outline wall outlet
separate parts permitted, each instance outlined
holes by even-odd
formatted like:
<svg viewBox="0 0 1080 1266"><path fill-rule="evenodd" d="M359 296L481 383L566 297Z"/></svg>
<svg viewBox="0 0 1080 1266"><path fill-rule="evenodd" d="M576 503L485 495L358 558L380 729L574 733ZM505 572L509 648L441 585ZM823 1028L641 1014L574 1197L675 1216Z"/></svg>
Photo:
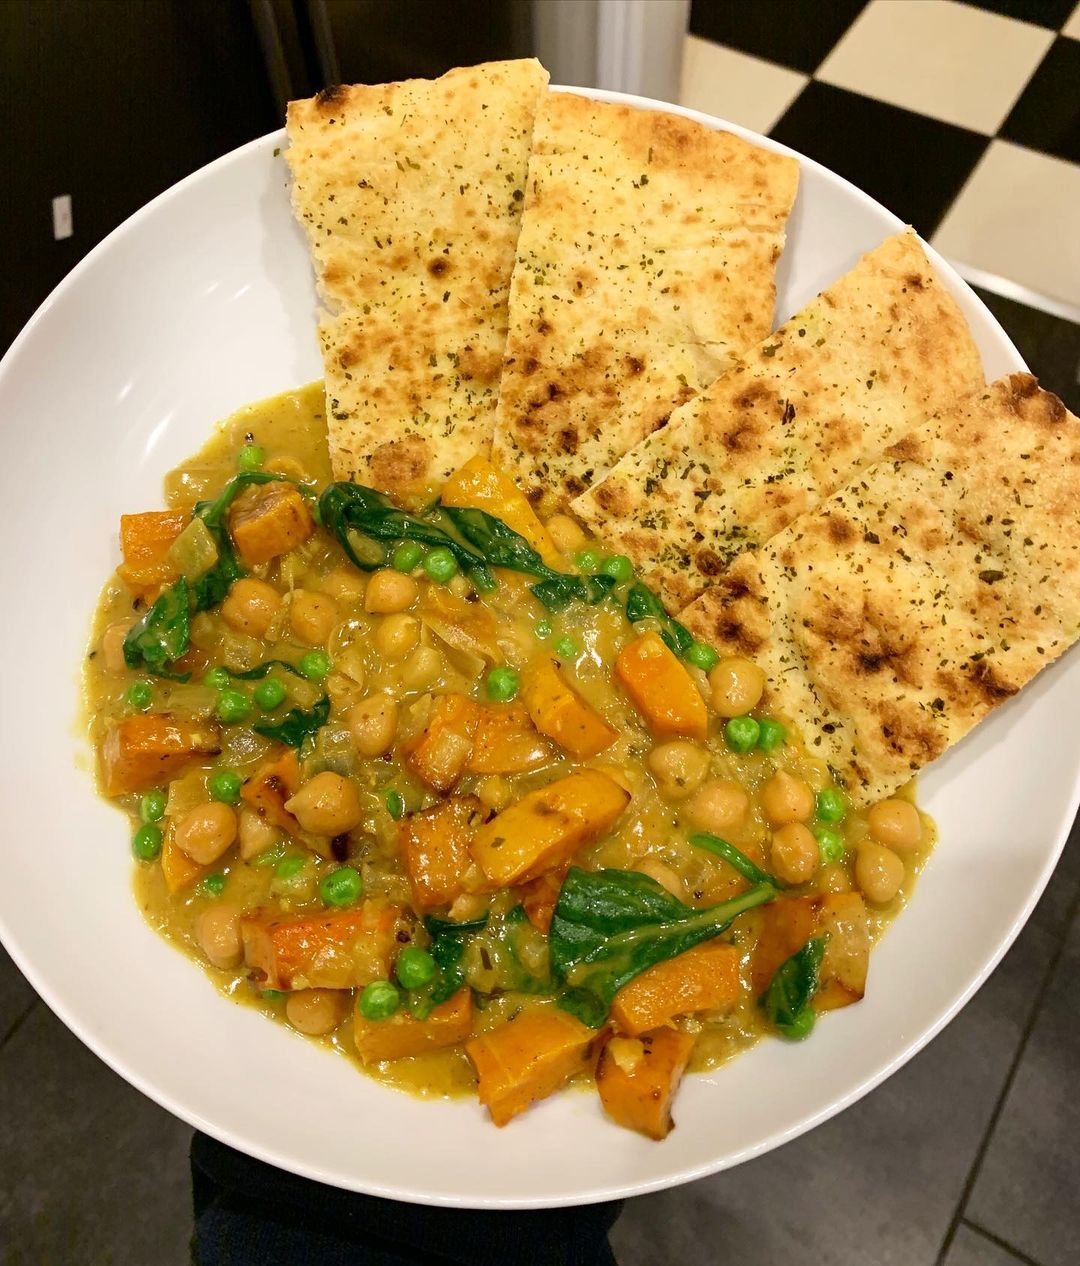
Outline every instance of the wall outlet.
<svg viewBox="0 0 1080 1266"><path fill-rule="evenodd" d="M63 195L52 198L52 212L54 241L70 238L73 234L72 200L70 195Z"/></svg>

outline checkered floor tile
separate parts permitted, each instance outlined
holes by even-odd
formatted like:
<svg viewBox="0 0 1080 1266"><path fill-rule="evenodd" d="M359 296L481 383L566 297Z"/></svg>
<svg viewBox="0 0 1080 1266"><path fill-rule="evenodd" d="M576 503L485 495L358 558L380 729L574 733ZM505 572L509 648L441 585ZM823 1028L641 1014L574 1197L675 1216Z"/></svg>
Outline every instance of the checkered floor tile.
<svg viewBox="0 0 1080 1266"><path fill-rule="evenodd" d="M1000 279L1007 294L1030 292L1029 301L1080 319L1080 4L1072 0L816 0L693 0L683 68L681 102L769 134L838 171L885 204L989 286Z"/></svg>

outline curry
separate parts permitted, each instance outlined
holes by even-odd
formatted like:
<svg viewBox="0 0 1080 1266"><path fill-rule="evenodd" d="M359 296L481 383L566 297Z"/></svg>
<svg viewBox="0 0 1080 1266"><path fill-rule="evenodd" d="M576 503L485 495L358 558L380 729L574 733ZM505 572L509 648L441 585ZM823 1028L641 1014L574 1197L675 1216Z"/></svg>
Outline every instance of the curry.
<svg viewBox="0 0 1080 1266"><path fill-rule="evenodd" d="M594 1084L611 1119L659 1139L672 1128L671 1104L684 1069L712 1068L767 1033L805 1039L819 1014L863 997L871 946L902 905L933 842L933 826L915 807L912 789L857 813L799 735L799 718L762 713L763 674L748 658L719 656L669 616L623 555L610 555L565 514L541 521L515 485L480 456L465 463L426 512L407 513L372 490L331 480L321 383L242 409L165 482L166 509L123 516L120 564L99 600L85 672L88 723L103 791L130 817L137 901L153 928L199 961L222 991L352 1058L366 1073L420 1095L478 1094L498 1126L568 1083Z"/></svg>

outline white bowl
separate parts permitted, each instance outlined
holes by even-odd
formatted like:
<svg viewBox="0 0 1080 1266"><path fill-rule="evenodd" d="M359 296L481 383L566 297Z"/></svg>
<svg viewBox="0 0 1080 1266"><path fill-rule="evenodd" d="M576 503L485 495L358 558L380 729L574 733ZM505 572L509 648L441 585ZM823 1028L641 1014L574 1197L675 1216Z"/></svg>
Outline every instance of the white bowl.
<svg viewBox="0 0 1080 1266"><path fill-rule="evenodd" d="M146 927L132 898L127 825L95 794L76 718L79 667L98 590L116 563L119 513L159 505L161 476L204 442L214 421L246 403L319 377L313 284L304 242L290 215L279 133L253 142L191 176L144 208L89 254L43 305L0 365L0 404L5 446L0 478L0 591L7 605L0 650L6 673L2 733L5 823L0 844L0 933L13 958L63 1021L122 1076L191 1125L270 1163L330 1184L403 1200L489 1208L573 1204L651 1191L737 1164L801 1133L857 1099L906 1061L957 1012L994 967L1030 913L1060 851L1078 800L1080 728L1059 723L1080 708L1080 656L1057 665L933 768L923 781L923 802L940 824L941 841L909 907L874 954L866 1001L824 1019L810 1042L795 1047L769 1040L711 1075L690 1077L679 1094L674 1135L658 1145L609 1124L590 1094L558 1095L499 1131L474 1101L421 1102L365 1079L352 1065L217 994L200 970ZM779 274L778 318L785 318L900 225L896 218L843 180L803 158L800 189ZM989 377L1024 367L1018 353L977 298L939 258L934 261L971 322ZM640 107L669 109L782 151L781 146L699 114L642 99L620 98Z"/></svg>

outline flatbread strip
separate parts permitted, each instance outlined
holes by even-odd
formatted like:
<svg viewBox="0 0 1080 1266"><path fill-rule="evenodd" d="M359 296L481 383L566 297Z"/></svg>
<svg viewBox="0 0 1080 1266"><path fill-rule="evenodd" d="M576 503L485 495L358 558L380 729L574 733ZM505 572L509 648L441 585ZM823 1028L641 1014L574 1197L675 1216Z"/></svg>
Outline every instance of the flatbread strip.
<svg viewBox="0 0 1080 1266"><path fill-rule="evenodd" d="M1017 374L1000 380L911 431L851 483L754 553L745 554L681 616L694 633L722 652L752 656L768 675L764 706L795 722L809 746L829 763L857 806L886 797L954 743L1067 649L1080 633L1080 421L1029 375Z"/></svg>
<svg viewBox="0 0 1080 1266"><path fill-rule="evenodd" d="M679 116L593 101L573 94L550 93L538 114L511 294L509 332L496 427L495 460L521 481L534 500L550 510L601 477L628 448L667 420L672 410L717 376L741 349L754 343L771 329L775 299L774 270L784 242L784 226L797 190L798 162Z"/></svg>
<svg viewBox="0 0 1080 1266"><path fill-rule="evenodd" d="M426 501L451 471L490 446L507 322L508 291L524 197L528 157L535 114L548 74L534 59L455 69L436 80L335 88L289 105L287 158L293 175L293 206L312 249L326 308L319 327L326 375L330 452L335 478L360 481L410 502Z"/></svg>
<svg viewBox="0 0 1080 1266"><path fill-rule="evenodd" d="M613 548L628 555L673 612L692 600L742 551L760 544L849 480L857 468L931 413L984 383L979 354L960 310L933 271L915 234L907 232L890 237L705 391L673 414L669 425L634 447L605 478L572 504L575 514Z"/></svg>

